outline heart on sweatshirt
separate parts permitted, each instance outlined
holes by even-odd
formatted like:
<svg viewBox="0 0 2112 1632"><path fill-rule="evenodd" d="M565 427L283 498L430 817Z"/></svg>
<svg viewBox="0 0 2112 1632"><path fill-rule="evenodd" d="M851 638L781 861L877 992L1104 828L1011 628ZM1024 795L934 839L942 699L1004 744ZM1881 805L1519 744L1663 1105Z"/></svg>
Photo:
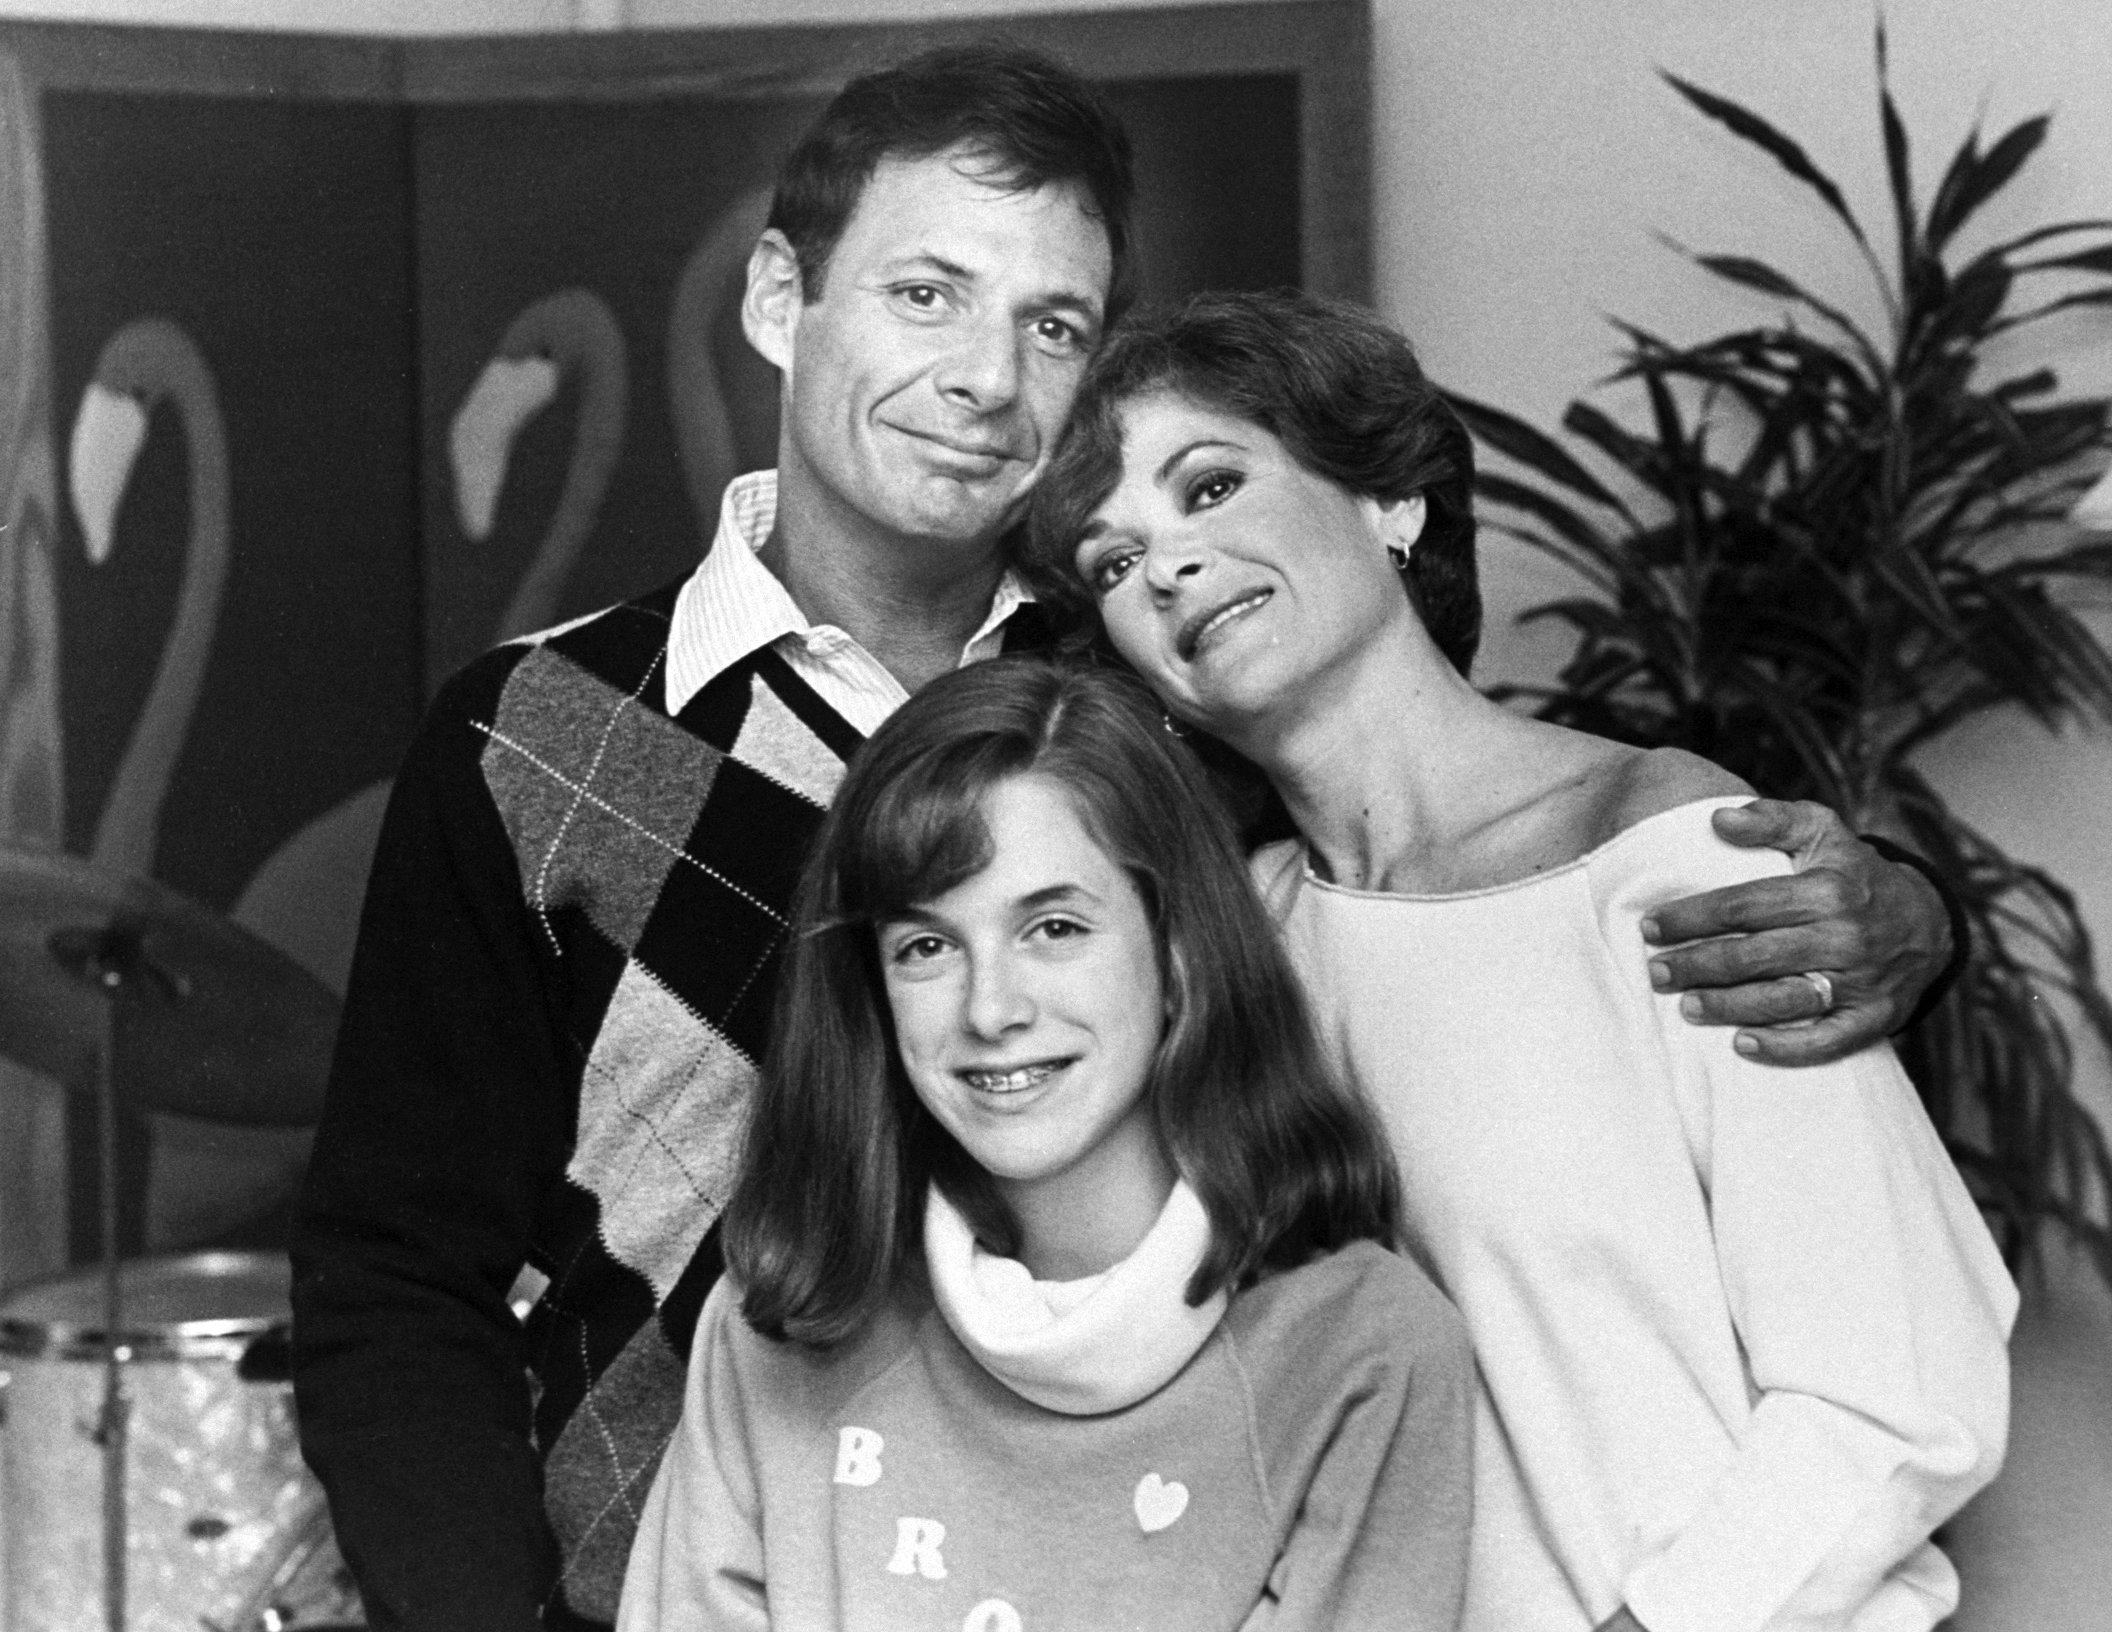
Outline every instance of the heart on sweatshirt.
<svg viewBox="0 0 2112 1632"><path fill-rule="evenodd" d="M1188 1505L1189 1493L1187 1486L1179 1481L1165 1481L1155 1471L1144 1476L1135 1488L1133 1506L1138 1523L1144 1533L1151 1534L1166 1529L1180 1519Z"/></svg>

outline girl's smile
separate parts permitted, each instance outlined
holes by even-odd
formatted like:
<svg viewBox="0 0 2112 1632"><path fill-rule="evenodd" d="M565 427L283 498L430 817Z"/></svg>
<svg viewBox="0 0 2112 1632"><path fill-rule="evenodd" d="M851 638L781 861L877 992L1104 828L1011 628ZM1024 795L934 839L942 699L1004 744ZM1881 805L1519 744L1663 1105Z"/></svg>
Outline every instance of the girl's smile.
<svg viewBox="0 0 2112 1632"><path fill-rule="evenodd" d="M1008 1070L965 1070L958 1074L977 1092L997 1096L1012 1096L1021 1094L1046 1082L1069 1064L1069 1060L1037 1062Z"/></svg>
<svg viewBox="0 0 2112 1632"><path fill-rule="evenodd" d="M1154 1190L1152 1212L1171 1183L1145 1092L1165 1021L1159 955L1150 915L1135 883L1086 830L1070 794L1050 779L1027 773L996 783L980 805L992 856L979 873L879 927L878 945L898 1045L911 1088L930 1113L996 1182L1033 1245L1037 1221L1070 1210L1090 1216L1109 1184L1142 1176Z"/></svg>

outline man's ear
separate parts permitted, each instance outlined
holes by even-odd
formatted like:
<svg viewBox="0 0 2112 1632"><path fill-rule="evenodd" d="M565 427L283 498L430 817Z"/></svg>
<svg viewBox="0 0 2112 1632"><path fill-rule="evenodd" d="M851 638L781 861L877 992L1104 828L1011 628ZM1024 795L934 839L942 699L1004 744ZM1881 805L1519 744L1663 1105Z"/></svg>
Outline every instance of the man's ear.
<svg viewBox="0 0 2112 1632"><path fill-rule="evenodd" d="M798 258L782 231L772 228L763 232L749 258L741 313L744 332L750 344L768 361L789 377L792 366L795 326L804 303Z"/></svg>

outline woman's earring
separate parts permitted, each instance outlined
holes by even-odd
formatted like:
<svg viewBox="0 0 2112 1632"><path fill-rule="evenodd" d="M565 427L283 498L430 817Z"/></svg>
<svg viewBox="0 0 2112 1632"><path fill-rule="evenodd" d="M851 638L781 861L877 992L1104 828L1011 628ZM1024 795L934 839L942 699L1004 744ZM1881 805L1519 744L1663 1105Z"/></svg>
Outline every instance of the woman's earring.
<svg viewBox="0 0 2112 1632"><path fill-rule="evenodd" d="M1162 708L1162 727L1170 735L1179 739L1187 739L1190 729L1168 711Z"/></svg>
<svg viewBox="0 0 2112 1632"><path fill-rule="evenodd" d="M1409 552L1406 548L1395 545L1386 546L1389 559L1396 572L1405 572L1410 566Z"/></svg>

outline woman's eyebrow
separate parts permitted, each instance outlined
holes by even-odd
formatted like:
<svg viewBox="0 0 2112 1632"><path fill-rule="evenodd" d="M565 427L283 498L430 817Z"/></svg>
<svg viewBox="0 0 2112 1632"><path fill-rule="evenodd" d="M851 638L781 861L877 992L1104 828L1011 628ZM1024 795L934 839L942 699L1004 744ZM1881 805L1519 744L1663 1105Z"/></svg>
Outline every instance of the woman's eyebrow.
<svg viewBox="0 0 2112 1632"><path fill-rule="evenodd" d="M1238 443L1220 438L1200 438L1179 448L1164 461L1155 473L1154 480L1163 484L1177 465L1193 453L1205 448L1219 448L1236 452L1245 451Z"/></svg>

